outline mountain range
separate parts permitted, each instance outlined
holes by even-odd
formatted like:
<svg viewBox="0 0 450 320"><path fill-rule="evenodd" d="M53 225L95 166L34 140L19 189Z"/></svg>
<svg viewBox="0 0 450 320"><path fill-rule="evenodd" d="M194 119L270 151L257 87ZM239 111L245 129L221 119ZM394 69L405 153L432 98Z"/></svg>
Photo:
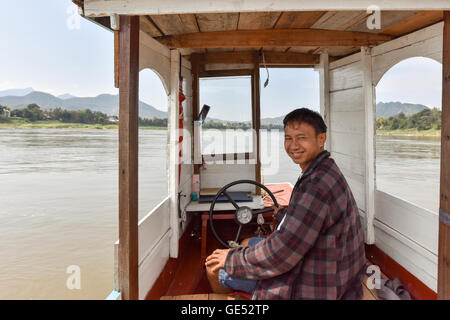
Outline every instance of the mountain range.
<svg viewBox="0 0 450 320"><path fill-rule="evenodd" d="M24 89L12 89L0 91L0 105L5 105L10 107L11 109L24 108L29 104L35 103L43 109L54 109L59 107L68 110L76 110L89 109L93 111L98 111L110 115L118 115L119 95L101 94L95 97L76 97L70 94L65 94L56 96L43 92L35 91L31 88ZM376 109L376 118L382 117L387 118L403 112L407 117L428 108L426 105L397 102L378 102ZM169 113L159 110L145 102L139 101L139 116L142 118L167 118ZM261 125L282 125L283 115L278 117L261 119ZM228 122L223 120L210 118L209 120Z"/></svg>
<svg viewBox="0 0 450 320"><path fill-rule="evenodd" d="M402 112L407 116L410 116L423 110L430 109L426 106L421 104L416 104L397 102L378 102L376 108L376 118L381 118L379 117L388 118L391 116L394 116Z"/></svg>
<svg viewBox="0 0 450 320"><path fill-rule="evenodd" d="M6 95L5 96L5 91L0 91L0 105L5 105L13 109L25 108L28 105L34 103L38 105L43 109L54 109L59 107L68 110L78 110L89 109L93 111L98 111L110 115L118 115L119 97L118 95L102 94L95 97L77 97L67 94L57 97L48 93L36 91L28 92L28 89L12 89L16 91L8 90L6 93L13 92L20 93L24 93L24 95ZM167 112L159 110L152 106L141 101L139 101L139 116L142 118L167 118Z"/></svg>

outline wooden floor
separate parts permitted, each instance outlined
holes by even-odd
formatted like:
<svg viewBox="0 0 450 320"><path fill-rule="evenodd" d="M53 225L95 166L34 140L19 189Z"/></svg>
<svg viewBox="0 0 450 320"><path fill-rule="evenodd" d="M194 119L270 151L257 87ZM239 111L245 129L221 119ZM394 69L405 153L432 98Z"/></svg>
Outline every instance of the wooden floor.
<svg viewBox="0 0 450 320"><path fill-rule="evenodd" d="M200 258L200 252L201 240L199 236L195 236L189 240L188 250L180 262L180 266L173 275L173 279L167 291L160 299L165 300L228 300L247 299L247 297L236 293L230 294L213 294L206 276L206 273ZM363 300L378 300L376 290L368 288L368 278L366 275L363 280ZM220 246L218 242L211 233L208 233L207 246L207 255ZM224 225L224 229L229 230L234 230L228 226ZM371 261L367 261L367 266L371 265ZM201 234L200 229L195 232ZM227 222L221 222L223 225ZM251 236L250 233L245 236ZM382 274L385 279L387 277Z"/></svg>

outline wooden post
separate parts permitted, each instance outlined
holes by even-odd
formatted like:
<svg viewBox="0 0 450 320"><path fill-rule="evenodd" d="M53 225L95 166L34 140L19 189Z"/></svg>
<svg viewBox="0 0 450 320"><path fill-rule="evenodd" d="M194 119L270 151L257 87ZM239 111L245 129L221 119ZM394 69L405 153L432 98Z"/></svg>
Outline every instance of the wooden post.
<svg viewBox="0 0 450 320"><path fill-rule="evenodd" d="M256 145L253 145L253 149L255 153L256 158L255 175L255 180L261 184L261 171L260 148L260 69L260 59L259 54L257 51L254 55L254 68L252 78L252 107L253 129L256 135ZM258 187L256 187L256 194L260 195L262 190Z"/></svg>
<svg viewBox="0 0 450 320"><path fill-rule="evenodd" d="M169 182L168 183L169 205L170 217L170 227L172 232L170 240L170 258L178 258L179 231L178 202L178 194L179 188L178 183L179 179L178 174L178 164L181 160L179 157L179 152L183 146L179 142L179 85L180 63L180 57L177 49L171 50L170 79L170 89L168 117L169 158L168 173Z"/></svg>
<svg viewBox="0 0 450 320"><path fill-rule="evenodd" d="M444 18L443 45L443 55L442 59L443 69L442 92L442 116L441 139L441 159L440 182L440 200L439 223L438 275L438 299L445 300L450 300L450 11L444 11Z"/></svg>
<svg viewBox="0 0 450 320"><path fill-rule="evenodd" d="M194 134L195 131L194 126L194 121L196 121L199 111L199 56L196 52L191 55L192 78L192 127L192 133ZM199 174L199 165L194 163L194 174ZM195 150L193 145L192 155L195 155ZM194 141L195 144L195 138Z"/></svg>
<svg viewBox="0 0 450 320"><path fill-rule="evenodd" d="M119 44L120 46L119 39L119 31L114 31L114 80L115 88L119 88Z"/></svg>
<svg viewBox="0 0 450 320"><path fill-rule="evenodd" d="M366 156L365 163L365 227L365 240L366 244L375 244L375 237L373 224L375 213L375 139L376 109L374 88L372 80L372 58L370 48L366 47L361 47L361 60L363 71L363 84L364 92L365 114L365 151Z"/></svg>
<svg viewBox="0 0 450 320"><path fill-rule="evenodd" d="M135 300L139 299L138 280L138 110L139 66L139 16L120 16L119 45L119 99L120 103L119 112L119 258L119 283L122 300Z"/></svg>
<svg viewBox="0 0 450 320"><path fill-rule="evenodd" d="M320 79L320 112L323 117L325 123L327 127L327 140L325 145L325 149L331 152L331 136L330 129L331 131L330 122L330 89L329 91L330 86L329 67L329 57L328 53L322 53L320 56L320 63L319 67Z"/></svg>

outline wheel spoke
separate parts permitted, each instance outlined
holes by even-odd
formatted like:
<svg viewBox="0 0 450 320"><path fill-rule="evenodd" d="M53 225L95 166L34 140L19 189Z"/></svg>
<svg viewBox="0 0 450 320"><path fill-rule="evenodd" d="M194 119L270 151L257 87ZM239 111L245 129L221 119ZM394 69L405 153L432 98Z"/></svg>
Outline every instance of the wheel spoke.
<svg viewBox="0 0 450 320"><path fill-rule="evenodd" d="M271 206L270 208L266 208L254 210L252 210L252 214L255 215L263 213L270 212L274 210Z"/></svg>
<svg viewBox="0 0 450 320"><path fill-rule="evenodd" d="M223 191L222 194L224 194L236 209L239 209L239 207L229 194L225 191Z"/></svg>
<svg viewBox="0 0 450 320"><path fill-rule="evenodd" d="M234 241L237 243L238 243L238 242L242 228L242 224L240 224Z"/></svg>

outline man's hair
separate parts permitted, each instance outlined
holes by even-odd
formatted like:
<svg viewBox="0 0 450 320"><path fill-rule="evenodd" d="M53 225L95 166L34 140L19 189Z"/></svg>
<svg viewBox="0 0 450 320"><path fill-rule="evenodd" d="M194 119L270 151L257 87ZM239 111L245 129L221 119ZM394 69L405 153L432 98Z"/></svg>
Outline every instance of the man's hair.
<svg viewBox="0 0 450 320"><path fill-rule="evenodd" d="M288 123L295 122L301 123L302 122L307 123L312 126L315 130L316 134L317 135L321 133L326 133L327 127L322 117L319 113L314 111L307 108L300 108L292 111L286 115L283 121L284 129Z"/></svg>

